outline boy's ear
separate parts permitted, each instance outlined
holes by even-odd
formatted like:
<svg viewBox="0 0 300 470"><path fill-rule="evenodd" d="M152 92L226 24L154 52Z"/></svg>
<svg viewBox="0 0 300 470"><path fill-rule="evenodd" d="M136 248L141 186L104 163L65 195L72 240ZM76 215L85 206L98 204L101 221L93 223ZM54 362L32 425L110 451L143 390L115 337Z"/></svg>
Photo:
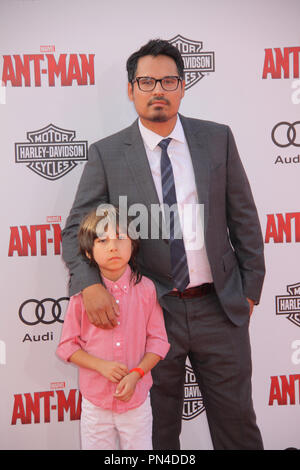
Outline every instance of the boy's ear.
<svg viewBox="0 0 300 470"><path fill-rule="evenodd" d="M91 256L88 252L86 249L85 254L87 257L87 258L91 260Z"/></svg>

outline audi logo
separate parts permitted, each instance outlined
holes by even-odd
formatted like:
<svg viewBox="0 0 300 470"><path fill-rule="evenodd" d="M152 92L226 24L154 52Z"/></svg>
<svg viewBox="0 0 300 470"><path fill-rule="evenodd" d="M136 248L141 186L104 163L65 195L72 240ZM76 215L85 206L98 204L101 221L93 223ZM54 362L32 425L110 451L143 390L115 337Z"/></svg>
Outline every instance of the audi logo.
<svg viewBox="0 0 300 470"><path fill-rule="evenodd" d="M62 313L65 311L61 306L66 302L65 306L67 306L67 302L69 301L69 297L62 297L56 300L51 298L46 298L41 300L31 299L27 300L20 305L19 312L19 317L21 321L27 325L36 325L40 323L49 325L56 322L63 323Z"/></svg>
<svg viewBox="0 0 300 470"><path fill-rule="evenodd" d="M272 130L271 136L274 143L276 145L283 148L292 145L300 148L300 127L296 127L300 125L300 121L298 121L291 123L283 121L276 124ZM298 133L298 142L296 142L297 138L297 131Z"/></svg>

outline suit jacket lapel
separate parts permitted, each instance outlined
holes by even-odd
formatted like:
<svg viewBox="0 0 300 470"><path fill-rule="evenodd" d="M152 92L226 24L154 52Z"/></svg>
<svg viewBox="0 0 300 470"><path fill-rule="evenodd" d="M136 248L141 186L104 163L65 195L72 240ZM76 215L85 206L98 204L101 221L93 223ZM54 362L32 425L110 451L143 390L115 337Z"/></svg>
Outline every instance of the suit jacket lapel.
<svg viewBox="0 0 300 470"><path fill-rule="evenodd" d="M130 128L127 137L124 141L125 145L125 157L131 172L132 173L143 202L148 210L148 214L151 214L151 206L155 205L156 207L160 206L160 202L157 193L148 159L142 138L138 126L138 120L136 120ZM158 233L160 238L163 238L163 233L166 233L166 227L160 224L164 224L164 218L156 217L152 217L150 222L150 217L147 222L150 223L148 230L154 230L154 233ZM162 256L167 256L168 251L166 250L164 245L164 248ZM156 224L156 228L155 230L154 224ZM169 259L167 263L171 263Z"/></svg>
<svg viewBox="0 0 300 470"><path fill-rule="evenodd" d="M207 144L207 138L204 132L200 129L198 123L197 128L192 125L193 121L190 119L180 115L180 117L190 151L194 172L199 204L204 204L204 225L206 231L209 211L209 192L210 170L210 163L209 152Z"/></svg>
<svg viewBox="0 0 300 470"><path fill-rule="evenodd" d="M146 206L150 208L152 204L159 204L159 201L156 190L151 171L145 149L138 127L138 121L136 120L130 128L127 139L125 141L125 155L129 167L133 175L140 193Z"/></svg>

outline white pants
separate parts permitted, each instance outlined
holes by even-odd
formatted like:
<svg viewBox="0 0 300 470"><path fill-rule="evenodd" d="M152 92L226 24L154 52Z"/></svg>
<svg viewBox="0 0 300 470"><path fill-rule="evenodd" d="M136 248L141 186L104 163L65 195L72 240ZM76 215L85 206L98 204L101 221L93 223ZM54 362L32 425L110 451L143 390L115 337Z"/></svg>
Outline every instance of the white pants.
<svg viewBox="0 0 300 470"><path fill-rule="evenodd" d="M81 427L81 448L84 450L114 450L118 449L125 450L152 450L152 412L149 395L145 402L139 407L123 413L117 413L110 410L106 410L96 406L83 397L82 398Z"/></svg>

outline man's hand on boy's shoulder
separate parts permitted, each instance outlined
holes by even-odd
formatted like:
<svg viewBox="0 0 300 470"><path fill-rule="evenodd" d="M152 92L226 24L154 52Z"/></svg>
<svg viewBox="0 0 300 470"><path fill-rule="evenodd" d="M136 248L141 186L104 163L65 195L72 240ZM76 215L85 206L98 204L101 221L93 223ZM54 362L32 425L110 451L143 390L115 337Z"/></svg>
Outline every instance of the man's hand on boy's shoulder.
<svg viewBox="0 0 300 470"><path fill-rule="evenodd" d="M107 329L111 329L117 326L117 317L119 313L119 309L117 304L114 298L107 290L102 284L98 283L99 284L94 284L83 289L82 292L83 301L86 312L90 322L94 325L100 328Z"/></svg>

